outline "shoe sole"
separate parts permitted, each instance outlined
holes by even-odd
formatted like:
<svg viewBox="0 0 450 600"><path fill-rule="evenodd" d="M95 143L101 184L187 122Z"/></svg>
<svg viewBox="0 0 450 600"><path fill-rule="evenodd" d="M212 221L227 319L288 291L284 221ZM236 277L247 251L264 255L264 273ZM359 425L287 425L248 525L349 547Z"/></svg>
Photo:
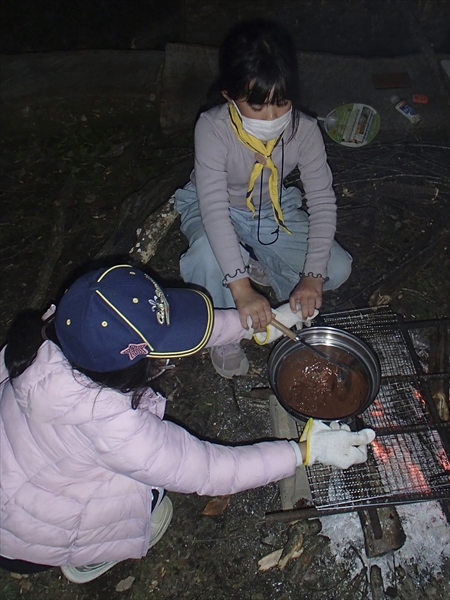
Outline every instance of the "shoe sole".
<svg viewBox="0 0 450 600"><path fill-rule="evenodd" d="M211 361L213 366L217 373L223 377L228 379L232 379L235 377L242 376L248 373L249 369L249 363L247 358L243 365L242 364L241 362L241 366L238 370L238 371L231 374L229 372L225 371L224 371L218 367Z"/></svg>
<svg viewBox="0 0 450 600"><path fill-rule="evenodd" d="M62 572L66 578L73 583L78 584L82 584L87 583L96 579L105 573L121 561L117 561L106 564L97 570L93 570L89 572L83 573L76 570L76 567L66 566L60 567Z"/></svg>

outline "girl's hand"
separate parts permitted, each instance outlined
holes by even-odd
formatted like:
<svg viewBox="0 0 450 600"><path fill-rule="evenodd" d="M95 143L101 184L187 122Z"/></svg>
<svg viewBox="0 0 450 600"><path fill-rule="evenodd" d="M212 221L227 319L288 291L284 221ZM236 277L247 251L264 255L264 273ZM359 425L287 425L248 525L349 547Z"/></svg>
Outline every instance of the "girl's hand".
<svg viewBox="0 0 450 600"><path fill-rule="evenodd" d="M290 296L289 301L290 307L294 312L297 308L297 304L301 305L303 319L314 315L314 309L320 309L322 303L323 281L322 277L303 276L300 281L294 289Z"/></svg>
<svg viewBox="0 0 450 600"><path fill-rule="evenodd" d="M353 465L362 463L367 460L367 447L376 437L375 431L367 428L357 432L350 432L348 426L334 422L328 425L319 420L310 418L305 426L299 441L304 465L311 465L318 461L325 465L330 465L342 469L346 469ZM306 447L301 445L306 441Z"/></svg>
<svg viewBox="0 0 450 600"><path fill-rule="evenodd" d="M229 283L229 287L232 293L239 315L242 327L248 330L248 317L250 317L253 329L256 331L265 329L272 319L272 309L268 300L260 294L252 287L248 278L243 278L236 281Z"/></svg>

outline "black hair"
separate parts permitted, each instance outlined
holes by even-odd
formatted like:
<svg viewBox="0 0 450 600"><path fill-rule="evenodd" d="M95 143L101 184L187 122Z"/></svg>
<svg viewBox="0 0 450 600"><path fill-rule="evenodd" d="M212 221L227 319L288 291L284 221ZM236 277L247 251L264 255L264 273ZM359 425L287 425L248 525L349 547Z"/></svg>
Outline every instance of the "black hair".
<svg viewBox="0 0 450 600"><path fill-rule="evenodd" d="M276 22L264 19L257 19L240 23L231 29L219 49L219 75L215 85L216 91L225 91L232 100L244 100L253 105L262 105L270 98L270 103L281 105L287 100L292 101L293 111L292 116L293 136L298 127L298 110L300 110L300 97L299 74L296 50L289 32Z"/></svg>
<svg viewBox="0 0 450 600"><path fill-rule="evenodd" d="M5 363L10 379L14 379L21 375L35 360L39 349L43 342L47 339L60 346L53 323L53 316L43 323L39 313L35 311L28 311L18 315L12 324L7 334L5 353ZM163 360L143 358L130 367L112 372L100 373L87 370L71 362L73 368L86 376L102 388L110 388L123 393L132 393L131 400L131 408L136 409L139 405L140 401L148 388L152 379L160 372Z"/></svg>
<svg viewBox="0 0 450 600"><path fill-rule="evenodd" d="M131 408L137 409L143 396L150 386L150 382L156 375L160 373L161 368L165 361L160 359L141 358L134 364L123 369L107 372L97 372L82 368L73 364L76 369L88 377L94 382L104 388L110 388L125 394L132 392L131 401Z"/></svg>
<svg viewBox="0 0 450 600"><path fill-rule="evenodd" d="M10 379L13 379L19 376L33 363L37 355L39 348L43 342L42 331L43 323L37 311L25 311L17 316L8 330L6 338L5 358L5 363Z"/></svg>
<svg viewBox="0 0 450 600"><path fill-rule="evenodd" d="M245 100L251 104L260 105L265 103L273 90L271 104L279 104L287 100L292 101L294 107L299 108L299 76L296 50L291 37L285 29L274 21L262 19L257 19L240 23L232 28L224 40L219 50L219 72L218 83L220 90L224 90L232 100Z"/></svg>

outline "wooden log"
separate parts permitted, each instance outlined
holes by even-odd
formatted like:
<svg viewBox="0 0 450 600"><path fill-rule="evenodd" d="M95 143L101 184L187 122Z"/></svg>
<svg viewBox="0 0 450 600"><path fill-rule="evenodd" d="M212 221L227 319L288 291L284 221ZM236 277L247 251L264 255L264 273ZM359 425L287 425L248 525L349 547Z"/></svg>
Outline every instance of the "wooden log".
<svg viewBox="0 0 450 600"><path fill-rule="evenodd" d="M399 517L397 511L393 505L389 507L371 508L366 510L362 510L358 512L364 535L366 556L370 558L383 555L391 551L400 549L406 541L406 537Z"/></svg>
<svg viewBox="0 0 450 600"><path fill-rule="evenodd" d="M112 256L125 256L135 243L137 230L151 213L162 206L177 188L181 187L187 180L193 165L192 155L191 154L177 164L145 184L142 188L128 196L122 203L115 228L109 238L96 255L96 259Z"/></svg>
<svg viewBox="0 0 450 600"><path fill-rule="evenodd" d="M372 565L370 568L370 587L372 595L372 600L382 600L385 598L383 581L381 568L377 565Z"/></svg>
<svg viewBox="0 0 450 600"><path fill-rule="evenodd" d="M129 253L135 262L145 264L153 257L157 249L159 243L168 232L171 226L179 215L174 208L174 197L172 196L146 219L137 232L137 239Z"/></svg>
<svg viewBox="0 0 450 600"><path fill-rule="evenodd" d="M296 469L295 475L284 479L279 482L281 504L283 510L290 513L296 504L301 501L311 501L312 498L305 467L301 466ZM274 395L269 396L269 405L271 425L273 434L276 438L285 439L298 439L300 435L298 425L294 420L281 406Z"/></svg>

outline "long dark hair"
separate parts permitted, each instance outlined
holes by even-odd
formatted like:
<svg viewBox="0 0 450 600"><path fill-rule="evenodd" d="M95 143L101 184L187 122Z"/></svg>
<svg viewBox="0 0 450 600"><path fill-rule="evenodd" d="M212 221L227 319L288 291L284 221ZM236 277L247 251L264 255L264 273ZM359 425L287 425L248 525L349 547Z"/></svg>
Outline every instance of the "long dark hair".
<svg viewBox="0 0 450 600"><path fill-rule="evenodd" d="M241 23L232 28L224 40L219 51L219 71L218 84L221 90L226 90L228 94L233 100L244 99L251 104L261 105L266 101L273 89L272 103L279 103L290 99L294 104L299 101L299 78L296 51L289 33L275 22L263 19L257 19Z"/></svg>
<svg viewBox="0 0 450 600"><path fill-rule="evenodd" d="M298 112L301 108L298 64L295 46L288 31L276 22L263 19L256 19L240 23L231 29L219 48L219 75L211 91L212 97L217 97L219 92L225 91L232 100L246 100L249 104L262 105L270 98L271 104L281 104L287 100L292 101L293 109L293 130L294 134L298 126Z"/></svg>
<svg viewBox="0 0 450 600"><path fill-rule="evenodd" d="M20 376L35 361L39 349L43 342L47 339L60 346L53 323L53 317L44 323L41 319L40 314L34 311L27 311L19 315L12 324L7 335L5 353L5 364L11 381ZM71 362L74 369L85 375L101 388L111 388L122 393L131 393L131 408L136 409L145 393L150 386L152 378L160 372L161 366L161 360L143 358L131 366L120 370L102 373L86 370Z"/></svg>

